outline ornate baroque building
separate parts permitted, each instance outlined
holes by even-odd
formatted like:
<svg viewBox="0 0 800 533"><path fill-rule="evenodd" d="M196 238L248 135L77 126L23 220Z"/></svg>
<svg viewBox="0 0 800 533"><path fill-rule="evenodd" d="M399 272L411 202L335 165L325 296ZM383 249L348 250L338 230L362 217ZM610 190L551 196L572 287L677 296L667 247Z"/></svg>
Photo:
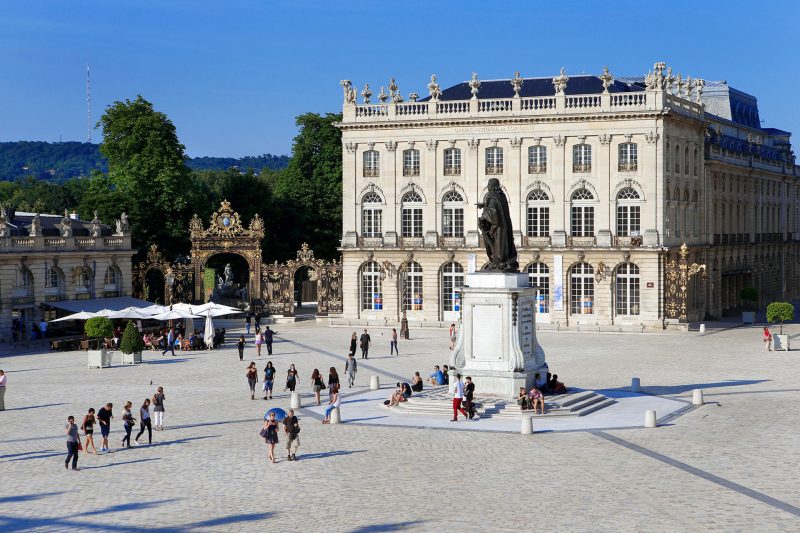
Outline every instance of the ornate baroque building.
<svg viewBox="0 0 800 533"><path fill-rule="evenodd" d="M64 300L127 296L131 291L131 258L134 253L126 215L116 222L115 228L102 224L96 214L92 221L80 221L76 214L53 215L19 212L4 208L0 212L0 342L12 339L12 322L16 319L25 325L25 334L29 334L31 326L43 319L50 320L56 316L52 305Z"/></svg>
<svg viewBox="0 0 800 533"><path fill-rule="evenodd" d="M798 297L798 174L788 132L760 126L756 98L726 84L676 75L661 62L643 77L616 78L605 68L600 76L568 76L563 70L556 77L480 81L475 73L470 80L442 90L433 75L425 99L412 92L406 102L393 79L375 102L368 84L361 90L361 104L351 81L343 80L343 234L342 238L344 319L366 323L395 323L405 314L411 322L453 322L459 314L458 288L470 268L480 269L486 258L477 226L477 203L482 201L488 178L499 177L510 204L521 268L539 289L538 322L574 326L618 325L636 328L722 316L739 308L742 287L759 288L759 303Z"/></svg>

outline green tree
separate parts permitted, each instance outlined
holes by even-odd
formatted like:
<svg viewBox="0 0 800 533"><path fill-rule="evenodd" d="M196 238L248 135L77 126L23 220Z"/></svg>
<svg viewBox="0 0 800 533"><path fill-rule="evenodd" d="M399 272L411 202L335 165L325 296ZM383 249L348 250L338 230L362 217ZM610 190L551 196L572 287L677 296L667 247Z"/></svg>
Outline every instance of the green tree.
<svg viewBox="0 0 800 533"><path fill-rule="evenodd" d="M783 302L772 302L767 307L767 321L770 323L780 322L780 334L782 334L782 327L784 322L794 320L794 307L791 303Z"/></svg>
<svg viewBox="0 0 800 533"><path fill-rule="evenodd" d="M123 353L129 354L141 352L144 348L144 343L138 330L133 322L134 321L129 321L123 334L120 344L120 348Z"/></svg>
<svg viewBox="0 0 800 533"><path fill-rule="evenodd" d="M101 221L113 227L113 223L128 206L125 198L111 181L108 175L98 171L93 171L90 179L86 180L88 184L79 204L79 212L83 220L91 220L96 210Z"/></svg>
<svg viewBox="0 0 800 533"><path fill-rule="evenodd" d="M152 104L139 95L135 100L117 101L108 107L98 123L103 128L103 141L99 149L108 161L109 179L115 188L124 198L130 219L134 247L142 251L155 242L169 256L187 249L187 223L191 214L192 184L191 173L185 163L186 157L184 146L179 142L175 127L165 114L155 110Z"/></svg>

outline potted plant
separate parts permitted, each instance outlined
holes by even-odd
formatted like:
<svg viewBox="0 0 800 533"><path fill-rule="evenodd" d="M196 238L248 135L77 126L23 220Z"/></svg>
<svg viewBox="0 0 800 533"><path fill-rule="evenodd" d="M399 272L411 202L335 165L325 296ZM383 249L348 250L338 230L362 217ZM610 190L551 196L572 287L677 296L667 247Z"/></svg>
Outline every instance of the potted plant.
<svg viewBox="0 0 800 533"><path fill-rule="evenodd" d="M741 290L740 298L743 303L744 308L742 312L742 324L751 324L755 322L756 308L756 303L758 299L758 292L756 288L752 287L746 287Z"/></svg>
<svg viewBox="0 0 800 533"><path fill-rule="evenodd" d="M794 319L794 306L786 302L772 302L767 307L767 319L768 323L773 323L780 322L780 333L776 335L772 334L773 340L773 346L775 350L789 350L789 335L784 335L782 331L782 326L785 321L790 321Z"/></svg>
<svg viewBox="0 0 800 533"><path fill-rule="evenodd" d="M84 327L85 333L89 339L88 362L89 368L99 368L111 366L111 357L106 348L104 339L113 336L113 323L109 318L103 317L94 317L87 320Z"/></svg>
<svg viewBox="0 0 800 533"><path fill-rule="evenodd" d="M129 321L123 334L120 344L120 349L122 353L122 364L136 364L142 362L142 351L144 347L144 343L137 328L132 321Z"/></svg>

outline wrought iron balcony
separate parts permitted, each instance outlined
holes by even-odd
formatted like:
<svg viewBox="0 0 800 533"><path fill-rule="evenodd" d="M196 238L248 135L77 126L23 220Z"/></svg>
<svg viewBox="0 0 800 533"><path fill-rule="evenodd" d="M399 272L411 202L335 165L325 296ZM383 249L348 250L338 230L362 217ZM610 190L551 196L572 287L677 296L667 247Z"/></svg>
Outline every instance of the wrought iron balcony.
<svg viewBox="0 0 800 533"><path fill-rule="evenodd" d="M491 165L487 164L486 166L485 173L488 175L498 175L503 174L503 165L501 164L495 165Z"/></svg>
<svg viewBox="0 0 800 533"><path fill-rule="evenodd" d="M547 169L547 165L545 164L529 164L528 171L531 174L542 173L546 173Z"/></svg>

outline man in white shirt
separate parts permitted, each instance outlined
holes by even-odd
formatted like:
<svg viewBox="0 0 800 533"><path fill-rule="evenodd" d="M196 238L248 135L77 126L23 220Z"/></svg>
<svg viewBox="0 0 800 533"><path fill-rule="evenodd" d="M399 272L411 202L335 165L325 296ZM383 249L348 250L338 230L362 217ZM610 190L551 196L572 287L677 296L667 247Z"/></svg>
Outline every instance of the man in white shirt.
<svg viewBox="0 0 800 533"><path fill-rule="evenodd" d="M460 373L456 375L457 380L454 386L453 407L453 417L450 421L458 421L458 413L459 411L464 415L465 419L468 415L465 409L461 406L464 396L464 385L462 381L461 382L462 377Z"/></svg>

